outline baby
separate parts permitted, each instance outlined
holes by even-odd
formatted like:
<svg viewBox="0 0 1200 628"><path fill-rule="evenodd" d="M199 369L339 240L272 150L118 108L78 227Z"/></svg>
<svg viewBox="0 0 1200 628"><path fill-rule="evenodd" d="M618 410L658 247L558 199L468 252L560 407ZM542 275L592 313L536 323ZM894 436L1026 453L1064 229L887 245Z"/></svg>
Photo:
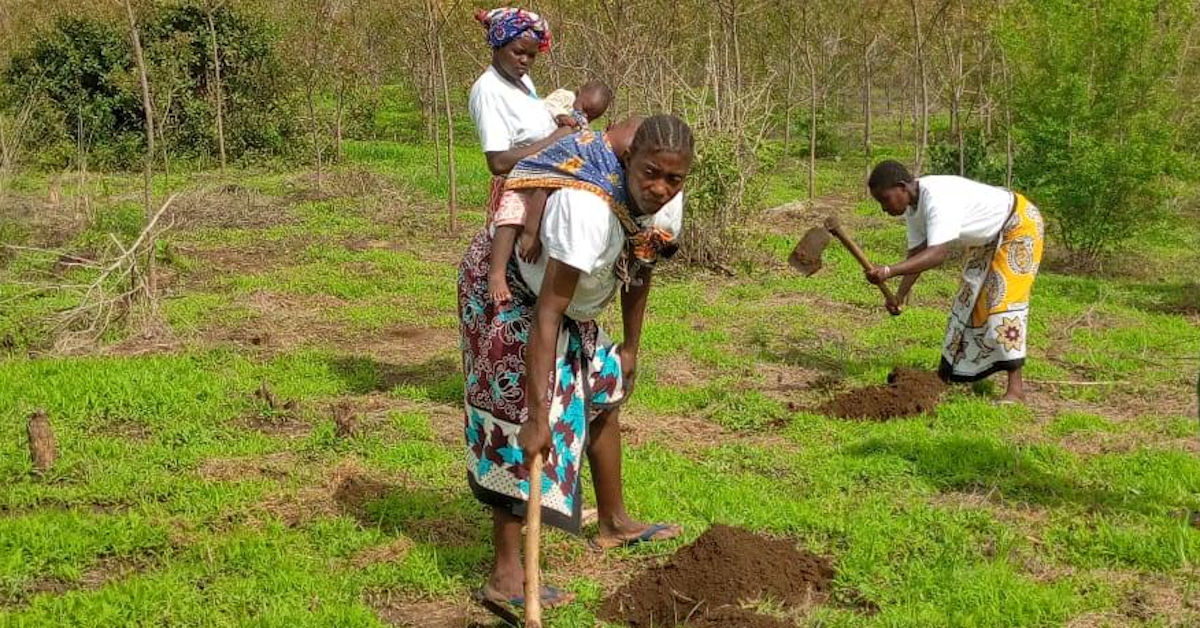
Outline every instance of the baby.
<svg viewBox="0 0 1200 628"><path fill-rule="evenodd" d="M506 277L506 270L515 247L523 261L530 263L536 262L541 257L540 224L549 190L542 188L517 190L506 190L502 196L492 224L494 230L488 280L489 297L496 303L501 304L511 301L512 297ZM614 153L621 158L628 150L643 118L635 116L609 126L605 133ZM515 246L519 235L519 248Z"/></svg>
<svg viewBox="0 0 1200 628"><path fill-rule="evenodd" d="M552 92L543 102L559 126L570 126L582 129L587 128L592 122L605 114L614 96L612 89L602 81L594 80L583 84L575 94L563 88Z"/></svg>

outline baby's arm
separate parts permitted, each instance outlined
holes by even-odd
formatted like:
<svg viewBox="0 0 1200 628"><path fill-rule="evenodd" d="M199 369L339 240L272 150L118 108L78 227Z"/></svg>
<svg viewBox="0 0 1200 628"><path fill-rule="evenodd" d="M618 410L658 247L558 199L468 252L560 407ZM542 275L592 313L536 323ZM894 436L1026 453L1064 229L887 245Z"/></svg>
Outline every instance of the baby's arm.
<svg viewBox="0 0 1200 628"><path fill-rule="evenodd" d="M528 263L535 263L541 255L540 226L547 198L547 190L542 188L525 191L525 219L521 239L520 254L522 259Z"/></svg>

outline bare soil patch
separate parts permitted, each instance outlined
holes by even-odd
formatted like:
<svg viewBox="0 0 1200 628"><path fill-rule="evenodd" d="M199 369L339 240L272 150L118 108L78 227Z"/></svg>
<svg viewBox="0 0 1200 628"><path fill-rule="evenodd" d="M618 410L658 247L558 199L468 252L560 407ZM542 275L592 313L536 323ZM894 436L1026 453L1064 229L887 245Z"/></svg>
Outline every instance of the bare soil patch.
<svg viewBox="0 0 1200 628"><path fill-rule="evenodd" d="M365 595L367 604L374 608L380 619L387 624L404 628L490 628L497 625L492 616L473 604L469 604L465 597L461 600L442 598L436 599L420 598L406 593L390 591L368 591Z"/></svg>
<svg viewBox="0 0 1200 628"><path fill-rule="evenodd" d="M370 547L363 549L350 559L350 564L357 569L361 569L377 563L397 563L403 560L413 548L414 544L412 540L402 536L389 543Z"/></svg>
<svg viewBox="0 0 1200 628"><path fill-rule="evenodd" d="M716 524L689 545L681 549L663 564L644 571L603 601L599 615L603 619L637 628L673 626L742 626L750 628L782 628L793 623L745 609L742 604L770 600L796 610L827 602L833 593L833 580L836 574L831 560L797 548L794 540L768 538L742 529Z"/></svg>
<svg viewBox="0 0 1200 628"><path fill-rule="evenodd" d="M935 373L908 368L896 368L889 376L887 385L865 387L840 394L819 409L822 414L849 419L879 421L922 414L935 410L945 386Z"/></svg>
<svg viewBox="0 0 1200 628"><path fill-rule="evenodd" d="M210 481L229 482L261 479L278 480L285 479L294 474L298 463L296 456L290 452L279 452L263 456L258 456L235 458L219 458L206 460L198 469L198 473L205 479Z"/></svg>
<svg viewBox="0 0 1200 628"><path fill-rule="evenodd" d="M295 222L295 217L288 212L285 205L277 198L265 195L254 189L231 183L213 189L180 195L174 202L166 218L174 223L176 229L187 230L202 228L262 228Z"/></svg>
<svg viewBox="0 0 1200 628"><path fill-rule="evenodd" d="M160 559L156 556L147 554L132 556L105 556L99 558L85 569L77 582L54 577L37 578L12 594L0 593L0 608L24 606L38 595L62 595L72 591L92 591L97 590L112 582L123 579L135 574L151 570L158 565Z"/></svg>

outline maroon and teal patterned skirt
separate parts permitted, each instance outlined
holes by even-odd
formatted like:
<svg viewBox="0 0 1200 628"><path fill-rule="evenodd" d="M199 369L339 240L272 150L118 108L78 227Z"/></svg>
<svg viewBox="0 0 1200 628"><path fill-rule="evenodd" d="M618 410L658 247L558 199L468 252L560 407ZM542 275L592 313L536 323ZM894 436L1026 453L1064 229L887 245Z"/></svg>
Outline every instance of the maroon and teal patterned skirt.
<svg viewBox="0 0 1200 628"><path fill-rule="evenodd" d="M506 273L513 300L499 307L488 296L487 281L492 238L486 231L474 239L461 263L458 285L460 324L465 380L465 428L468 481L477 500L523 518L530 489L522 451L516 439L521 425L528 417L525 389L525 356L537 298L521 279L513 256ZM552 443L543 471L542 492L543 522L573 533L579 532L582 507L580 473L590 421L603 411L618 405L626 398L618 350L595 322L564 319L558 340L549 413Z"/></svg>

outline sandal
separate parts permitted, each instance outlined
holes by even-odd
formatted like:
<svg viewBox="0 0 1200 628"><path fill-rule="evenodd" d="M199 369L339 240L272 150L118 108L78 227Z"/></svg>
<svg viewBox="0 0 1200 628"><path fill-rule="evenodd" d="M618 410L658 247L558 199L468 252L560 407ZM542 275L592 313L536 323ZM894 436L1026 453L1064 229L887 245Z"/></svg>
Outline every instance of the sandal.
<svg viewBox="0 0 1200 628"><path fill-rule="evenodd" d="M646 543L669 540L679 537L682 533L682 529L675 525L663 523L657 523L650 526L634 537L628 538L612 538L602 541L600 536L589 540L589 545L593 550L601 551L622 548L629 548ZM674 530L674 533L667 536L659 536L661 532Z"/></svg>
<svg viewBox="0 0 1200 628"><path fill-rule="evenodd" d="M472 593L473 600L504 621L517 628L522 627L523 623L518 614L525 608L525 598L523 594L506 598L486 585ZM549 609L564 605L574 601L575 595L555 587L543 586L541 592L542 609Z"/></svg>

